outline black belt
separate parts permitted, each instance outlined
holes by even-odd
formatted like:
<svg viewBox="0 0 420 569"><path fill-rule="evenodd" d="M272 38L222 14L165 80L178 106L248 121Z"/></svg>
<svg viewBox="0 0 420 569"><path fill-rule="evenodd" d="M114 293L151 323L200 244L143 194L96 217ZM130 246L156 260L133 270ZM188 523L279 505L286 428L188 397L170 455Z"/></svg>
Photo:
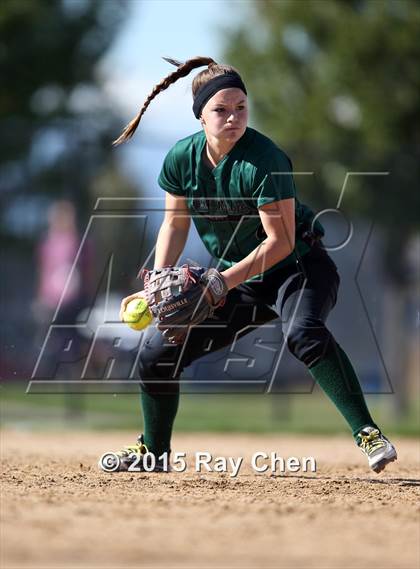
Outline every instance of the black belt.
<svg viewBox="0 0 420 569"><path fill-rule="evenodd" d="M322 239L323 235L312 232L314 231L307 230L302 233L302 234L297 236L298 239L300 239L306 243L309 247L313 247L315 245L320 243Z"/></svg>

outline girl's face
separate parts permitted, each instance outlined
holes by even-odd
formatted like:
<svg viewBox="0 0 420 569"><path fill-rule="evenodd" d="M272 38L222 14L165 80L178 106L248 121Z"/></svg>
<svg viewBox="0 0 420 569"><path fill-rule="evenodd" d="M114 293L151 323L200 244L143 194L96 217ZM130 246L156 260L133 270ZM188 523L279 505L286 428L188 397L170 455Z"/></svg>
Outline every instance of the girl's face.
<svg viewBox="0 0 420 569"><path fill-rule="evenodd" d="M248 116L247 97L241 89L237 88L228 88L219 91L210 99L203 108L200 120L205 132L207 138L214 139L231 144L235 144L243 135L247 126Z"/></svg>

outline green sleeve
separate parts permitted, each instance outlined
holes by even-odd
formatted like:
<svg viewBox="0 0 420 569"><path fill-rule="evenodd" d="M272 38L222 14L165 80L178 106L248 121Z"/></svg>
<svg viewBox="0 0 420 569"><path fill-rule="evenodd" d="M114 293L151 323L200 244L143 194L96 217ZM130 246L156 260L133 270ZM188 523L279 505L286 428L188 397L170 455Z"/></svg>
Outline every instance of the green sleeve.
<svg viewBox="0 0 420 569"><path fill-rule="evenodd" d="M256 207L260 207L266 204L285 199L296 197L296 190L293 177L291 160L280 149L276 149L260 159L257 164L255 172L253 197Z"/></svg>
<svg viewBox="0 0 420 569"><path fill-rule="evenodd" d="M179 165L177 161L175 147L173 147L166 156L160 173L158 178L158 182L161 188L172 194L184 196L185 192L182 187L181 182L181 178L179 170Z"/></svg>

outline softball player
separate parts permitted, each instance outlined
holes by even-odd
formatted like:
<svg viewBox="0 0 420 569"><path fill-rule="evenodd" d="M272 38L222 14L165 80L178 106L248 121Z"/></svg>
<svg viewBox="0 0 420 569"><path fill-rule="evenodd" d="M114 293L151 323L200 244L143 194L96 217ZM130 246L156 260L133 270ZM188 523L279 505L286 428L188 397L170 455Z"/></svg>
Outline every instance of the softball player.
<svg viewBox="0 0 420 569"><path fill-rule="evenodd" d="M339 280L337 268L322 246L323 227L313 221L313 212L297 200L290 159L273 141L248 126L248 105L246 88L238 72L230 66L218 64L210 58L196 57L183 63L167 59L178 68L154 88L138 114L114 143L118 144L132 137L152 98L197 67L206 66L193 80L193 112L201 124L202 130L176 143L166 156L159 178L159 185L166 191L165 218L158 235L154 269L176 265L184 247L192 218L204 244L216 262L217 268L194 273L212 289L203 326L190 326L187 335L169 323L148 329L140 357L139 370L142 389L141 399L145 430L136 443L116 453L104 455L99 464L106 471L126 470L134 461L141 466L143 454L149 451L157 457L171 450L171 435L179 401L179 378L184 368L201 356L227 346L258 326L280 317L289 351L303 363L348 423L356 443L365 454L372 469L377 473L397 457L395 448L381 432L369 413L357 376L350 361L324 323L336 302ZM190 296L170 306L174 313L189 304ZM122 299L121 314L129 300L145 295L144 290ZM155 471L167 469L159 459ZM280 315L272 308L278 298Z"/></svg>

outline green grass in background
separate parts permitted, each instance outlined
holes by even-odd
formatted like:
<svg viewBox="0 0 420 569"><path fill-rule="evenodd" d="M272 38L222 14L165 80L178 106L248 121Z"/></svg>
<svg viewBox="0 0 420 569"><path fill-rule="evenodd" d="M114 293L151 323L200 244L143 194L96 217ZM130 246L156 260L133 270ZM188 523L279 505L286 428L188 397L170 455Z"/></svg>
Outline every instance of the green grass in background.
<svg viewBox="0 0 420 569"><path fill-rule="evenodd" d="M182 395L176 425L177 432L239 432L260 433L273 432L323 434L348 432L348 427L335 408L318 389L311 394L286 395L210 394ZM0 425L4 428L10 427L35 430L52 429L61 429L133 430L138 433L143 429L138 394L91 394L81 395L71 394L63 395L25 394L26 384L13 385L2 386L0 404ZM392 395L367 395L369 406L376 421L386 433L411 436L419 435L420 400L413 401L409 412L400 421L394 416L392 408Z"/></svg>

